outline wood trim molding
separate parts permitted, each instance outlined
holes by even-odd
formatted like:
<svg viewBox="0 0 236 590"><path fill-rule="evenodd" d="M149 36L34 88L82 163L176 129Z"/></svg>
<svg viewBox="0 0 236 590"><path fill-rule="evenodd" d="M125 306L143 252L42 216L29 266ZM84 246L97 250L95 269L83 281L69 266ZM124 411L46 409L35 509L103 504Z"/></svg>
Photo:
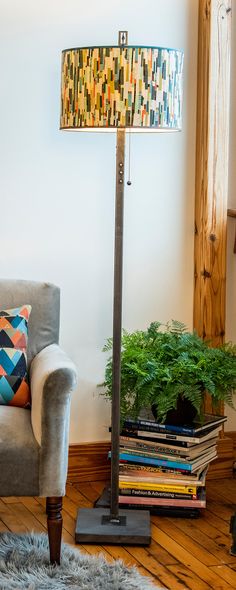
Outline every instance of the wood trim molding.
<svg viewBox="0 0 236 590"><path fill-rule="evenodd" d="M68 482L74 483L98 481L105 481L110 479L110 462L108 459L108 452L111 448L111 444L108 440L103 442L75 444L70 445L69 449L68 472Z"/></svg>
<svg viewBox="0 0 236 590"><path fill-rule="evenodd" d="M231 0L199 0L198 63L197 104L196 157L195 203L194 283L194 304L193 325L198 334L204 339L210 340L214 346L223 343L225 334L226 276L227 214L228 175L229 124L230 102L230 61L231 39ZM210 396L206 396L205 403L205 412L213 413ZM223 404L219 404L218 413L224 414Z"/></svg>
<svg viewBox="0 0 236 590"><path fill-rule="evenodd" d="M110 463L107 457L111 446L109 441L104 442L100 442L76 444L70 445L69 450L68 479L69 483L89 482L98 481L110 481ZM217 479L225 477L232 478L233 470L233 463L236 458L236 432L227 432L225 437L219 440L217 449L218 455L217 459L210 465L207 480Z"/></svg>
<svg viewBox="0 0 236 590"><path fill-rule="evenodd" d="M233 459L235 463L236 461L236 431L228 431L224 434L226 434L226 437L232 438L231 439L233 443Z"/></svg>
<svg viewBox="0 0 236 590"><path fill-rule="evenodd" d="M229 433L227 432L225 437L218 440L217 447L217 459L210 464L209 469L207 476L207 481L212 480L226 478L231 478L233 475L233 465L234 461L233 452L233 440L229 437ZM236 437L235 442L236 444Z"/></svg>
<svg viewBox="0 0 236 590"><path fill-rule="evenodd" d="M228 189L228 162L230 95L230 56L231 34L231 0L199 0L198 66L197 115L196 160L195 205L195 276L194 299L194 327L200 336L212 341L215 346L223 342L225 333L226 266L227 199Z"/></svg>

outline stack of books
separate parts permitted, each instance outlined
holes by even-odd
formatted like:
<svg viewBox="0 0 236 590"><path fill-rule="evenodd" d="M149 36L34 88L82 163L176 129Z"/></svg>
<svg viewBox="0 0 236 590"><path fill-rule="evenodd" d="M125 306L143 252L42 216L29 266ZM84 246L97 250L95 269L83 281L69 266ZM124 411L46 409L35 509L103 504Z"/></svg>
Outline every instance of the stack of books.
<svg viewBox="0 0 236 590"><path fill-rule="evenodd" d="M199 516L199 510L206 507L206 496L205 485L206 475L209 463L217 457L216 443L223 423L228 419L222 416L205 415L203 424L194 424L194 426L175 426L157 423L153 420L141 419L135 420L129 419L125 420L120 438L119 495L119 505L125 508L143 508L148 509L155 514L174 514L178 516Z"/></svg>

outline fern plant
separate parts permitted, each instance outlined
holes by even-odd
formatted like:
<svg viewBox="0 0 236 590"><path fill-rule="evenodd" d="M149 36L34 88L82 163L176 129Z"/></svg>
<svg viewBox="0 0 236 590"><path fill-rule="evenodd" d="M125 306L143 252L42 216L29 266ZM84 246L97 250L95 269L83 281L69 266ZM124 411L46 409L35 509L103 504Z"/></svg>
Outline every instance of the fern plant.
<svg viewBox="0 0 236 590"><path fill-rule="evenodd" d="M137 331L130 333L124 330L122 337L121 368L121 420L126 416L137 417L143 408L156 407L158 420L164 422L169 411L175 409L179 399L189 400L196 410L198 417L202 417L204 395L206 391L211 395L213 407L223 400L233 407L232 395L236 387L236 346L229 344L214 348L204 341L194 332L188 332L186 326L180 322L173 321L165 325L158 322L152 322L146 331ZM104 395L111 400L112 395L112 357L110 357L106 365L104 386L105 390ZM112 338L109 338L104 348L108 352L112 350Z"/></svg>

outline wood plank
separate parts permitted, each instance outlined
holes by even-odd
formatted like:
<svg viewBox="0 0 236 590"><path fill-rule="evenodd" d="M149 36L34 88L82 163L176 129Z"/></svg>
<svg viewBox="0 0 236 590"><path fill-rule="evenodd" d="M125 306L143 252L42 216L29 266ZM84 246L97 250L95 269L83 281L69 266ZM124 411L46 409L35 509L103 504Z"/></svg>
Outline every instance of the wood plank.
<svg viewBox="0 0 236 590"><path fill-rule="evenodd" d="M23 503L20 502L15 504L11 504L11 510L13 513L26 527L29 532L33 531L37 533L45 533L45 527L41 525L41 523L35 517L23 504Z"/></svg>
<svg viewBox="0 0 236 590"><path fill-rule="evenodd" d="M15 533L23 533L27 530L28 530L26 525L13 513L11 509L7 507L4 503L0 501L0 518L4 525L8 528L10 532Z"/></svg>
<svg viewBox="0 0 236 590"><path fill-rule="evenodd" d="M213 566L211 569L219 576L227 582L234 588L236 588L236 573L225 566L223 565L219 565L221 566Z"/></svg>
<svg viewBox="0 0 236 590"><path fill-rule="evenodd" d="M204 511L201 518L196 519L195 523L197 535L201 531L206 537L212 540L221 548L228 550L230 542L229 537L229 528L227 524L221 519L217 516L212 514L208 511ZM223 524L223 531L220 530Z"/></svg>
<svg viewBox="0 0 236 590"><path fill-rule="evenodd" d="M179 562L196 574L196 576L200 578L215 590L230 590L231 586L226 582L220 579L215 572L214 572L197 558L190 553L177 542L168 536L168 534L159 529L156 525L153 525L152 536L157 543L158 543L177 558Z"/></svg>
<svg viewBox="0 0 236 590"><path fill-rule="evenodd" d="M103 481L110 478L110 462L108 459L108 452L111 447L111 443L108 441L99 441L99 442L76 444L72 444L69 448L68 469L68 482L97 481L101 480Z"/></svg>
<svg viewBox="0 0 236 590"><path fill-rule="evenodd" d="M66 497L73 501L78 507L92 507L93 503L84 495L80 492L80 490L71 485L67 485L66 493Z"/></svg>
<svg viewBox="0 0 236 590"><path fill-rule="evenodd" d="M20 502L21 500L21 498L17 497L13 497L14 496L10 497L1 497L1 499L4 503L8 504Z"/></svg>
<svg viewBox="0 0 236 590"><path fill-rule="evenodd" d="M221 561L206 548L207 547L202 548L198 541L198 536L195 534L190 536L185 534L184 526L188 528L188 524L183 521L183 529L178 528L171 519L164 519L160 522L159 518L158 525L159 529L166 533L169 537L175 541L181 546L186 549L189 553L193 555L203 564L208 566L219 565ZM155 517L153 517L152 520L154 522Z"/></svg>
<svg viewBox="0 0 236 590"><path fill-rule="evenodd" d="M192 590L210 590L210 586L205 582L199 578L196 578L195 574L192 571L181 564L176 564L178 565L172 565L168 566L168 569L179 579L183 581L186 585L186 586Z"/></svg>
<svg viewBox="0 0 236 590"><path fill-rule="evenodd" d="M175 588L175 590L186 590L186 585L180 581L164 566L149 552L149 548L133 547L127 546L128 553L134 557L137 562L145 567L152 575L154 577L163 585L163 584L168 588Z"/></svg>
<svg viewBox="0 0 236 590"><path fill-rule="evenodd" d="M233 442L232 438L225 435L224 438L220 438L217 442L217 458L210 464L206 480L208 482L211 480L233 477L233 464L234 460L233 455Z"/></svg>
<svg viewBox="0 0 236 590"><path fill-rule="evenodd" d="M229 523L231 517L234 512L234 507L231 502L230 502L222 496L216 493L217 492L213 492L209 491L207 491L208 499L208 503L210 507L211 512L218 514L220 513L220 517L228 523Z"/></svg>
<svg viewBox="0 0 236 590"><path fill-rule="evenodd" d="M233 459L235 463L236 461L236 431L227 431L226 434L227 437L232 439L233 445Z"/></svg>
<svg viewBox="0 0 236 590"><path fill-rule="evenodd" d="M217 496L219 496L222 501L223 502L227 505L234 511L236 507L236 480L232 478L232 480L229 484L229 485L225 486L225 484L223 481L219 481L219 483L217 487Z"/></svg>
<svg viewBox="0 0 236 590"><path fill-rule="evenodd" d="M218 563L226 564L235 562L235 558L229 554L230 544L229 536L217 534L217 530L205 523L204 527L204 514L203 517L199 519L195 519L194 522L190 520L184 519L180 522L180 519L168 519L170 525L176 527L183 532L187 539L189 537L199 544L203 550L205 550L211 554L217 559Z"/></svg>
<svg viewBox="0 0 236 590"><path fill-rule="evenodd" d="M148 548L148 552L163 565L168 566L177 564L177 561L174 556L169 553L159 545L153 540Z"/></svg>
<svg viewBox="0 0 236 590"><path fill-rule="evenodd" d="M78 491L84 496L88 499L90 500L91 504L92 504L97 500L99 495L97 491L90 482L81 482L78 484L73 484L73 487Z"/></svg>

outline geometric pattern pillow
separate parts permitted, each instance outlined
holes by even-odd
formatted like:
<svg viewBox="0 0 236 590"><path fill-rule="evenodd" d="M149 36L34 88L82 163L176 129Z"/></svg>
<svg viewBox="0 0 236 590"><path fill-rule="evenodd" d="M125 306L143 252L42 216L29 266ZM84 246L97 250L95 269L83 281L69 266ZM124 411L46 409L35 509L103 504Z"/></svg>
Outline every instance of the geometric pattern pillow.
<svg viewBox="0 0 236 590"><path fill-rule="evenodd" d="M30 406L30 391L27 376L27 358L26 354L28 335L28 321L31 310L31 305L24 305L17 308L0 311L0 405L8 405L22 407L26 408Z"/></svg>

